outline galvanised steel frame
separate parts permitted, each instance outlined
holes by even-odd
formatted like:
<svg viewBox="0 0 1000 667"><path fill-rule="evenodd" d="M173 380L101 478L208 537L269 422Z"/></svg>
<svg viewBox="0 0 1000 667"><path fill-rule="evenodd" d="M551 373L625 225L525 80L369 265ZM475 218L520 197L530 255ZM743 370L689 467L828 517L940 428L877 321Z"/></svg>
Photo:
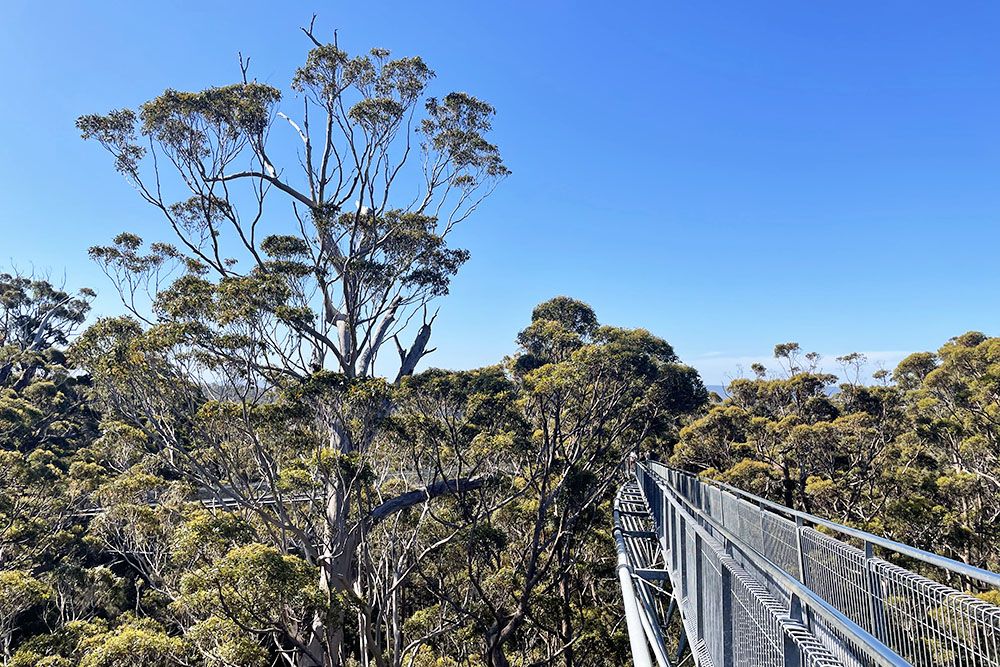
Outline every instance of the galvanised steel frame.
<svg viewBox="0 0 1000 667"><path fill-rule="evenodd" d="M943 579L984 590L1000 587L1000 575L791 509L721 483L709 482L655 462L637 466L634 477L621 488L614 504L614 528L627 625L635 665L664 667L688 660L707 667L810 666L880 667L1000 667L1000 607L889 562L898 559L940 573ZM677 652L667 651L668 626L676 613L682 629Z"/></svg>

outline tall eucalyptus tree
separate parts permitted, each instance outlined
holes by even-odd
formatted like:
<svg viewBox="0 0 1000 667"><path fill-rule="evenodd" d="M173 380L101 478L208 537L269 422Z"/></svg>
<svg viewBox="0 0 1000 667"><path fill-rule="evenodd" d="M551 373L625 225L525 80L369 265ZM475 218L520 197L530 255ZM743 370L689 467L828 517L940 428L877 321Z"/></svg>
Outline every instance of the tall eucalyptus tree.
<svg viewBox="0 0 1000 667"><path fill-rule="evenodd" d="M364 473L377 422L386 415L388 400L382 373L398 383L431 351L432 301L448 292L450 280L470 255L447 244L452 231L471 216L508 172L495 145L487 139L495 109L464 91L428 97L434 74L420 57L394 58L385 48L352 57L336 43L321 42L311 24L303 31L313 47L291 81L291 95L248 78L248 61L241 60L241 81L190 93L170 89L137 108L83 116L76 122L84 138L98 141L114 158L115 166L160 215L173 239L145 245L138 235L123 232L110 245L91 248L91 255L114 281L132 314L150 325L144 332L123 321L95 329L80 354L103 388L104 404L143 427L179 470L218 495L234 499L295 543L318 570L334 614L317 613L300 652L300 665L336 665L344 661L344 609L333 601L358 590L357 548L367 523L354 508L362 502ZM282 498L290 467L308 468L313 487L299 490L322 517L270 501ZM133 391L100 350L128 352L120 361L164 391ZM265 407L291 392L309 417L296 413L280 428ZM159 405L167 400L184 415L169 423ZM437 479L424 496L450 491L456 485ZM379 359L386 347L395 348L396 362ZM207 411L198 404L210 398L217 407ZM143 304L145 292L153 308L149 314ZM406 507L402 499L387 507Z"/></svg>

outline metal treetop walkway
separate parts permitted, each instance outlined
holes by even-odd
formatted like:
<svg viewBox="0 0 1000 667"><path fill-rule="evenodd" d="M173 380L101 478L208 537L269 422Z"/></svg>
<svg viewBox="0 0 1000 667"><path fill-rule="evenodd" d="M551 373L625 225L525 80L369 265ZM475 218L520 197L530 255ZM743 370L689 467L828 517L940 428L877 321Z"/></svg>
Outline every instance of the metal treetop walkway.
<svg viewBox="0 0 1000 667"><path fill-rule="evenodd" d="M697 666L884 667L1000 667L1000 607L889 562L893 560L936 571L956 585L983 589L1000 588L1000 575L796 511L720 483L709 482L656 463L640 465L615 499L614 517L620 579L634 664L638 667L674 665L692 660Z"/></svg>

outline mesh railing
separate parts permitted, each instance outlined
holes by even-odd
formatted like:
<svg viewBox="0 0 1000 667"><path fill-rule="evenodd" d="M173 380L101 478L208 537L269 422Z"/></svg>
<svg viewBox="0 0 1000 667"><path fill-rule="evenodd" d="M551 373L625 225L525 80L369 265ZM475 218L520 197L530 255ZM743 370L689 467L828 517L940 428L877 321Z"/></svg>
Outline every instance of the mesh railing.
<svg viewBox="0 0 1000 667"><path fill-rule="evenodd" d="M922 667L1000 667L1000 607L876 557L875 547L920 560L952 574L954 579L996 586L999 576L777 505L725 485L711 483L656 463L638 467L636 479L646 503L695 661L719 667L734 665L914 665Z"/></svg>
<svg viewBox="0 0 1000 667"><path fill-rule="evenodd" d="M650 512L656 538L663 551L666 575L673 587L673 594L691 652L697 663L714 667L753 667L783 665L826 667L846 664L810 631L801 601L797 595L775 596L772 586L740 549L734 549L731 541L707 524L678 496L674 495L656 474L639 469L637 479ZM895 665L902 663L874 663Z"/></svg>

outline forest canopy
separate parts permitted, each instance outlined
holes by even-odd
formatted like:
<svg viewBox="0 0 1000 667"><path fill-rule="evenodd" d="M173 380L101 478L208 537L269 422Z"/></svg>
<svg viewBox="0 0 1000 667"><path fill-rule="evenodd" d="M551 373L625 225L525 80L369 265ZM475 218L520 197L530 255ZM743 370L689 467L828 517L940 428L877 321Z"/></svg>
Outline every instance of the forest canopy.
<svg viewBox="0 0 1000 667"><path fill-rule="evenodd" d="M305 59L284 89L254 80L244 60L234 83L194 91L168 90L138 106L80 116L76 125L149 206L154 238L129 229L88 249L122 301L119 312L90 316L95 292L16 272L0 274L0 662L6 667L310 667L593 666L628 663L611 530L611 502L633 456L651 456L802 509L986 568L998 568L1000 500L1000 339L970 331L864 381L862 355L843 355L840 375L824 372L820 357L788 342L775 347L776 370L759 365L716 397L663 337L645 329L608 324L584 301L558 295L527 312L507 356L484 368L453 370L432 367L436 311L471 254L453 239L510 173L492 136L496 109L468 92L434 90L435 74L420 56L397 56L382 47L352 55L308 26Z"/></svg>
<svg viewBox="0 0 1000 667"><path fill-rule="evenodd" d="M13 367L2 388L3 466L0 603L5 663L12 665L191 665L432 664L594 663L594 655L625 663L627 645L618 621L609 504L628 456L638 448L669 452L683 423L704 404L708 396L695 371L679 363L669 344L644 330L602 326L588 305L560 296L537 307L514 352L496 365L467 371L425 370L394 383L324 370L277 383L261 394L239 393L208 372L223 362L192 346L175 322L144 326L130 317L99 318L67 346L55 327L70 327L77 311L48 319L50 344L28 363L21 329L7 324L2 360ZM25 322L12 308L43 309L53 304L48 283L4 277L3 323ZM58 291L61 303L79 299Z"/></svg>
<svg viewBox="0 0 1000 667"><path fill-rule="evenodd" d="M588 304L559 296L536 307L509 356L486 368L458 371L426 368L437 304L470 254L449 241L509 172L490 137L494 107L466 92L430 93L434 74L419 56L396 57L383 48L352 56L306 28L309 51L286 91L251 80L245 61L235 84L191 92L169 89L138 107L79 117L81 136L100 145L162 224L151 242L128 230L89 252L120 295L124 312L84 323L93 292L65 293L40 278L2 277L3 491L0 500L0 638L4 665L405 665L566 663L626 660L609 545L610 499L629 454L641 447L668 451L684 422L708 400L700 379L662 339L645 330L603 325Z"/></svg>

